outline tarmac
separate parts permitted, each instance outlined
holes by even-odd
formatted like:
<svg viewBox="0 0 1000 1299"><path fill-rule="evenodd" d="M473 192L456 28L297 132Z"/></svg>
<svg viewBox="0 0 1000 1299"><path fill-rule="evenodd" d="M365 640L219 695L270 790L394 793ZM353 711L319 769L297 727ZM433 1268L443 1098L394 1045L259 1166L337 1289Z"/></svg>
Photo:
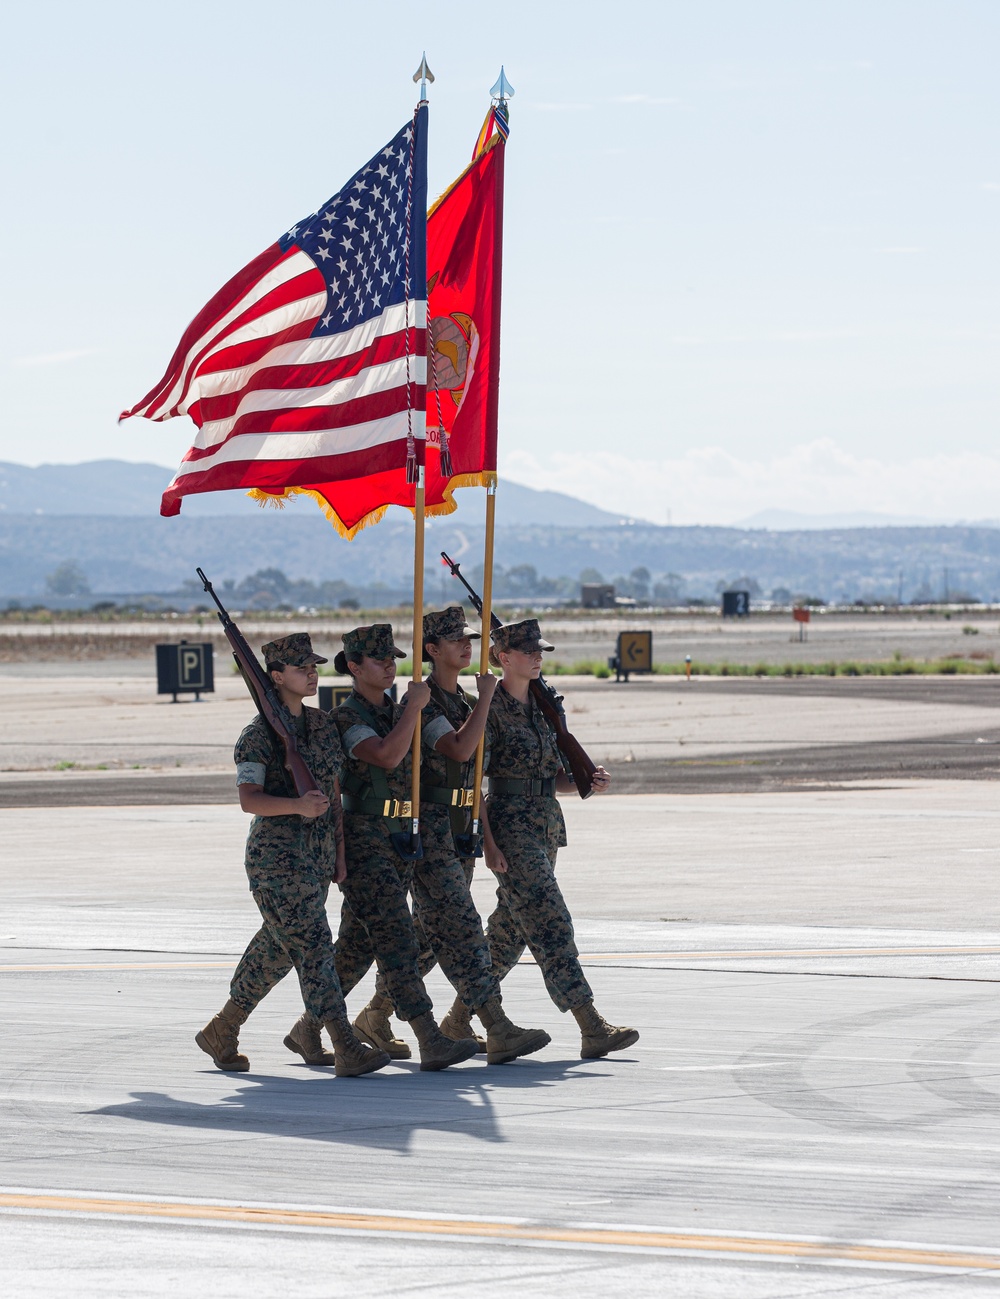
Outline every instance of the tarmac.
<svg viewBox="0 0 1000 1299"><path fill-rule="evenodd" d="M194 1046L193 1034L225 999L232 966L257 924L241 865L246 826L224 769L247 705L236 689L205 705L156 703L148 682L63 676L31 691L0 678L1 775L0 994L4 1027L0 1284L19 1296L526 1296L919 1297L994 1294L1000 1277L1000 1042L995 753L1000 721L992 681L567 683L572 728L628 789L627 769L643 767L656 791L564 800L570 839L559 870L599 1009L642 1033L635 1048L600 1061L580 1061L574 1022L554 1009L530 960L515 968L503 986L512 1016L553 1034L549 1049L504 1068L474 1060L441 1074L421 1074L411 1060L356 1081L303 1065L281 1042L302 1004L292 979L274 991L242 1031L251 1072L222 1074ZM427 984L439 1009L451 994L437 970ZM474 892L485 914L492 886L480 866ZM119 798L121 786L149 793L141 804ZM949 754L977 755L954 769Z"/></svg>
<svg viewBox="0 0 1000 1299"><path fill-rule="evenodd" d="M737 792L837 786L844 781L913 777L995 779L1000 775L1000 679L987 675L967 677L835 678L731 678L633 677L627 684L581 676L551 678L564 696L569 726L593 756L613 771L616 792ZM26 679L19 664L0 667L0 807L235 802L232 769L233 742L253 712L241 680L220 672L215 693L200 700L157 695L148 665L118 665L114 673L97 676L63 664L60 673Z"/></svg>

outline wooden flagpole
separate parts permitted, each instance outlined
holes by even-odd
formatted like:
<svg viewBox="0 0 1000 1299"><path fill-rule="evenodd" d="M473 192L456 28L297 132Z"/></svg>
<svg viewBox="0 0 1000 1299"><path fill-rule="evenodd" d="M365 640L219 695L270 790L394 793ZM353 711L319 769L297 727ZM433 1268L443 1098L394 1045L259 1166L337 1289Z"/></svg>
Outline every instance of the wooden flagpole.
<svg viewBox="0 0 1000 1299"><path fill-rule="evenodd" d="M418 457L414 485L414 571L413 594L412 680L420 682L423 676L423 625L425 537L426 383L426 375L417 388L421 398L419 411L411 409L411 439L415 434L422 443ZM423 856L419 832L422 715L418 713L412 741L411 780L411 853L414 858ZM427 84L435 80L424 55L413 80L420 83L418 112L427 106ZM422 253L417 261L419 284L416 300L426 302L426 233L421 240ZM419 218L426 230L426 182L414 195L414 202L420 204ZM409 306L411 287L408 276L407 290L408 298L406 328L409 333ZM425 314L422 322L424 345L428 322ZM425 344L422 349L424 365L429 363ZM421 323L418 314L413 322L420 328ZM426 140L422 139L420 148L426 150Z"/></svg>
<svg viewBox="0 0 1000 1299"><path fill-rule="evenodd" d="M423 603L425 532L425 469L422 463L418 470L414 505L415 523L414 554L412 679L420 683L423 673ZM422 715L418 715L412 741L411 830L414 851L419 841L421 744Z"/></svg>
<svg viewBox="0 0 1000 1299"><path fill-rule="evenodd" d="M503 157L501 154L495 192L495 227L494 266L495 283L493 301L492 335L495 352L488 402L488 421L495 439L498 425L499 374L496 362L499 355L502 251L504 182ZM495 508L497 481L495 473L487 487L481 633L480 675L485 674L489 667L490 636L492 620L492 594L494 559ZM485 741L485 731L477 746L474 778L471 835L474 843L481 829L481 807ZM506 119L508 100L515 92L507 81L502 66L499 78L490 92L493 102Z"/></svg>
<svg viewBox="0 0 1000 1299"><path fill-rule="evenodd" d="M484 675L489 670L489 659L492 606L496 482L495 478L487 487L483 586L482 595L480 675ZM476 748L471 831L473 843L477 841L481 828L481 806L485 743L485 731Z"/></svg>

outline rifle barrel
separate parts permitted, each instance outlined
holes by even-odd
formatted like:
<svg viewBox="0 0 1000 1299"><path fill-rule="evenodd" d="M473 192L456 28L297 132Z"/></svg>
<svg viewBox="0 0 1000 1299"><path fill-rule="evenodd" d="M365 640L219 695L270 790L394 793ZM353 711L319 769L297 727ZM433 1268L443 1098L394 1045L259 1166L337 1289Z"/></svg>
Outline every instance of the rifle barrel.
<svg viewBox="0 0 1000 1299"><path fill-rule="evenodd" d="M196 567L196 573L203 583L204 588L211 597L218 607L220 620L225 628L232 621L230 616L214 590L214 586L204 573L200 567Z"/></svg>

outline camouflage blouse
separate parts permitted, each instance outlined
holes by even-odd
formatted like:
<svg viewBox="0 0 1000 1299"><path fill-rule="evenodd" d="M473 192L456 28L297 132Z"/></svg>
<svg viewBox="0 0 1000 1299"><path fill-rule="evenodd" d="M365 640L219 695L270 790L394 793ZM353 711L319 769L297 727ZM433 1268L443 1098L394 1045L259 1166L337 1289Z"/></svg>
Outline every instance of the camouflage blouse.
<svg viewBox="0 0 1000 1299"><path fill-rule="evenodd" d="M500 682L493 695L486 729L487 771L490 776L523 779L542 779L556 776L564 767L555 736L533 695L529 694L527 704L520 704ZM559 801L555 796L536 796L512 794L491 795L489 799L489 820L495 838L504 851L505 822L516 823L522 832L530 833L553 848L566 845L565 825Z"/></svg>
<svg viewBox="0 0 1000 1299"><path fill-rule="evenodd" d="M422 750L421 780L427 784L444 787L453 783L448 779L446 758L434 748L444 735L458 730L464 725L474 706L459 684L455 693L445 691L431 677L428 682L432 689L431 701L423 708L422 717L421 746ZM467 788L471 785L474 777L475 755L462 764L461 786Z"/></svg>
<svg viewBox="0 0 1000 1299"><path fill-rule="evenodd" d="M309 878L332 879L336 852L335 825L331 811L322 817L309 820L296 814L263 817L254 815L248 833L245 862L251 890L296 874ZM282 765L283 751L260 714L243 731L236 744L234 754L237 770L237 784L259 784L267 795L296 798L293 780ZM298 749L319 787L332 799L344 757L339 732L330 715L306 706L296 720Z"/></svg>
<svg viewBox="0 0 1000 1299"><path fill-rule="evenodd" d="M330 714L338 729L345 756L343 775L344 790L359 794L364 787L370 785L369 764L354 758L356 747L369 737L385 738L402 716L403 704L394 704L386 694L382 706L374 706L355 690L352 695L371 719L371 723L346 701ZM411 793L411 758L409 750L397 767L384 771L391 796L402 801L409 800Z"/></svg>

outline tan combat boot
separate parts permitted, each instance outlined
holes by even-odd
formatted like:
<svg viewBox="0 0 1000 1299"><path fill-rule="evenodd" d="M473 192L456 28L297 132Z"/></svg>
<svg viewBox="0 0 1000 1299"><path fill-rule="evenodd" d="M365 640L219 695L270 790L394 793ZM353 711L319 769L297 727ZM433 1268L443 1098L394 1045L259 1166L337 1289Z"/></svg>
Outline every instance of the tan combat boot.
<svg viewBox="0 0 1000 1299"><path fill-rule="evenodd" d="M325 1021L325 1024L335 1048L335 1072L337 1076L359 1076L381 1069L390 1063L390 1058L385 1052L371 1047L361 1042L355 1034L345 1012L341 1019Z"/></svg>
<svg viewBox="0 0 1000 1299"><path fill-rule="evenodd" d="M582 1031L581 1059L598 1059L613 1051L620 1050L633 1045L639 1038L639 1032L632 1028L611 1026L597 1011L592 1000L579 1007L573 1008L572 1013Z"/></svg>
<svg viewBox="0 0 1000 1299"><path fill-rule="evenodd" d="M420 1071L437 1071L466 1060L477 1053L478 1049L475 1038L468 1038L453 1040L443 1035L429 1011L409 1021L418 1041L420 1053Z"/></svg>
<svg viewBox="0 0 1000 1299"><path fill-rule="evenodd" d="M460 998L456 998L452 1006L440 1024L440 1030L445 1036L455 1040L473 1038L477 1043L477 1049L479 1053L486 1053L488 1049L486 1039L476 1034L471 1023L471 1011Z"/></svg>
<svg viewBox="0 0 1000 1299"><path fill-rule="evenodd" d="M487 1063L492 1064L502 1064L538 1051L550 1043L550 1035L545 1031L520 1028L510 1021L504 1010L499 996L495 996L476 1012L487 1030Z"/></svg>
<svg viewBox="0 0 1000 1299"><path fill-rule="evenodd" d="M289 1050L298 1053L309 1065L331 1066L336 1064L335 1054L326 1050L321 1040L321 1025L309 1012L305 1012L292 1028L283 1043Z"/></svg>
<svg viewBox="0 0 1000 1299"><path fill-rule="evenodd" d="M353 1026L357 1036L374 1048L382 1050L392 1059L410 1059L412 1050L405 1041L394 1037L390 1019L393 1003L379 993L375 993L370 1001L355 1019Z"/></svg>
<svg viewBox="0 0 1000 1299"><path fill-rule="evenodd" d="M238 1030L248 1017L232 1000L228 1000L222 1010L200 1031L195 1035L195 1041L200 1048L212 1057L215 1064L219 1070L241 1072L249 1070L249 1059L238 1051Z"/></svg>

